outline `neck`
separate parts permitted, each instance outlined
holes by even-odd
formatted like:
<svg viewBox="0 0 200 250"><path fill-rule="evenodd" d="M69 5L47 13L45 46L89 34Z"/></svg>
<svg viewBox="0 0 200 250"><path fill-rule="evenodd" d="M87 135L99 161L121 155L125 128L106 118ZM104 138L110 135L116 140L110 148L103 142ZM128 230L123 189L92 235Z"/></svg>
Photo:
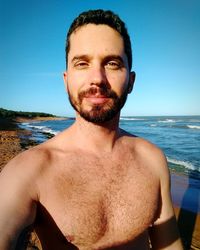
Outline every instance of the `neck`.
<svg viewBox="0 0 200 250"><path fill-rule="evenodd" d="M78 114L76 116L76 121L73 126L74 132L77 137L77 141L79 142L79 147L86 149L91 152L112 152L113 149L117 138L118 138L120 134L119 125L119 118L120 114L116 115L113 119L107 122L99 124L92 123L87 121Z"/></svg>

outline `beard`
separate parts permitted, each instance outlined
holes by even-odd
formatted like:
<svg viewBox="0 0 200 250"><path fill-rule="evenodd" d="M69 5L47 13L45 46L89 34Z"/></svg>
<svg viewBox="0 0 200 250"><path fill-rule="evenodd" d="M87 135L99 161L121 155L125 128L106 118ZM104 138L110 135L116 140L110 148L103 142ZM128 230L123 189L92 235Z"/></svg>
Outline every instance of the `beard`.
<svg viewBox="0 0 200 250"><path fill-rule="evenodd" d="M90 89L83 91L81 91L78 95L77 101L74 99L69 90L68 89L68 94L69 100L72 106L80 115L83 118L87 121L92 123L99 124L104 123L113 119L120 111L124 105L126 101L128 93L128 90L126 89L123 94L119 97L116 93L116 92L106 87L101 88L97 88L91 87ZM97 94L97 93L104 96L104 97L109 98L109 101L105 103L101 104L92 104L90 110L85 109L83 105L83 99L88 96Z"/></svg>

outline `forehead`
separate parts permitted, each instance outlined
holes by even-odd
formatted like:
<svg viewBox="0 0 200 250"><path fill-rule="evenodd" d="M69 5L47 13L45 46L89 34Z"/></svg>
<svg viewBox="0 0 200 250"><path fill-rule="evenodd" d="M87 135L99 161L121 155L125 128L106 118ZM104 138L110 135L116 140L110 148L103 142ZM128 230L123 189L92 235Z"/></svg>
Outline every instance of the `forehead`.
<svg viewBox="0 0 200 250"><path fill-rule="evenodd" d="M105 54L117 54L123 56L124 54L124 44L122 36L115 30L107 25L102 25L88 24L80 27L71 34L70 39L70 48L68 56L69 58L74 56L76 54L96 54L101 53L102 55Z"/></svg>

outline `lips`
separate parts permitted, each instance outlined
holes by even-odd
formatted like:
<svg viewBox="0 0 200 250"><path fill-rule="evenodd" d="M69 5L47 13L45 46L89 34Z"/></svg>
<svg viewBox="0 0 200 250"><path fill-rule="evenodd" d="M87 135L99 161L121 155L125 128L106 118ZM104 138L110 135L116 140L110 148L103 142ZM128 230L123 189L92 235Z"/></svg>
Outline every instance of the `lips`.
<svg viewBox="0 0 200 250"><path fill-rule="evenodd" d="M108 98L109 96L105 94L99 93L92 94L88 93L86 94L85 95L86 98L91 98L89 97L94 98L92 97L97 98Z"/></svg>
<svg viewBox="0 0 200 250"><path fill-rule="evenodd" d="M105 104L107 102L111 99L117 99L117 95L116 94L113 90L106 88L91 88L80 92L78 98L79 98L79 102L82 103L83 99L84 100L89 103L95 105Z"/></svg>
<svg viewBox="0 0 200 250"><path fill-rule="evenodd" d="M108 101L109 99L109 97L102 95L97 94L95 95L87 95L86 94L85 99L94 104L102 104Z"/></svg>

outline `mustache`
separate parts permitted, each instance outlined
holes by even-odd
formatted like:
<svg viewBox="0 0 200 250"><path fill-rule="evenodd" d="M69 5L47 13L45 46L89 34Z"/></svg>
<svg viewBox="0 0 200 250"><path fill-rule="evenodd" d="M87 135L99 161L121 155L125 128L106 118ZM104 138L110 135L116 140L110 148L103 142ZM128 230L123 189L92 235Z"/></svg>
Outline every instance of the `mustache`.
<svg viewBox="0 0 200 250"><path fill-rule="evenodd" d="M94 88L90 88L86 90L81 91L79 94L79 99L82 101L83 98L86 97L93 95L100 95L108 98L112 98L115 99L119 97L117 96L116 92L111 89L105 88L96 88L92 87Z"/></svg>

